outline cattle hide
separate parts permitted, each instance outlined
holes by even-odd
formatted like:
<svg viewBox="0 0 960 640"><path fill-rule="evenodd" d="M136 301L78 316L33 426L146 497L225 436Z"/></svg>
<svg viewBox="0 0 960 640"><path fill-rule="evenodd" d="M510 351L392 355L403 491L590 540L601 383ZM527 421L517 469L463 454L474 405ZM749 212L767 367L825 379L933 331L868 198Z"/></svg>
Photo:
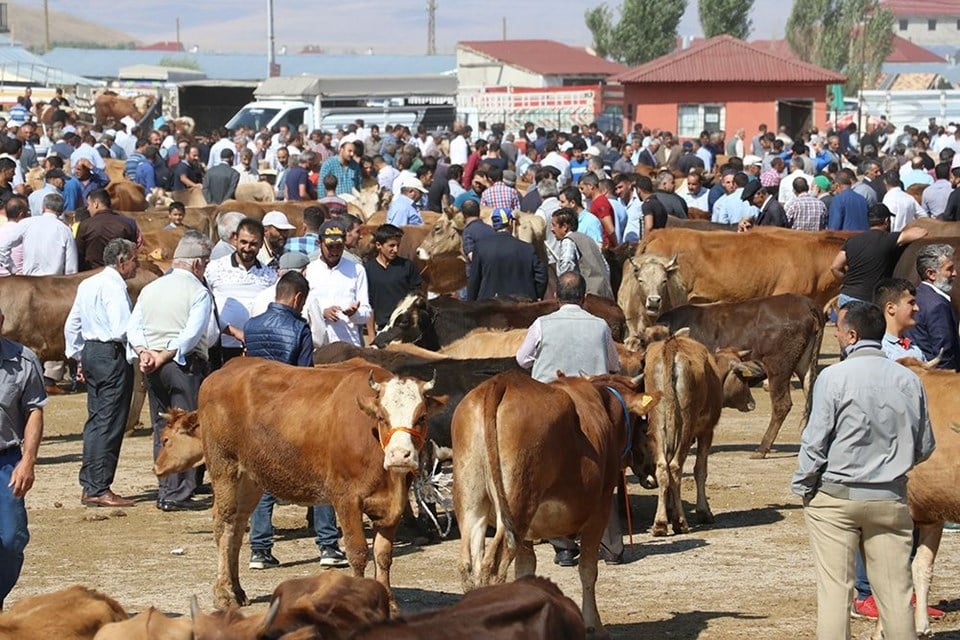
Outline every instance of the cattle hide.
<svg viewBox="0 0 960 640"><path fill-rule="evenodd" d="M109 623L125 620L127 615L123 608L113 599L102 593L77 585L69 588L20 600L0 615L0 640L56 639L61 640L91 640L100 628Z"/></svg>

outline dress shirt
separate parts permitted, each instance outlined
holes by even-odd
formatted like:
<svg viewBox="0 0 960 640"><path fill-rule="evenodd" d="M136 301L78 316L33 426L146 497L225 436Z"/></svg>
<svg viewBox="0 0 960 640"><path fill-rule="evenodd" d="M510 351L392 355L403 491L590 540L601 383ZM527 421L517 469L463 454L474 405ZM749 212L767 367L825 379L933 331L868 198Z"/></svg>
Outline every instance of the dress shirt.
<svg viewBox="0 0 960 640"><path fill-rule="evenodd" d="M127 329L131 314L131 304L126 284L119 272L112 266L107 266L100 272L82 281L78 287L76 297L67 318L64 330L65 344L65 355L69 358L79 360L85 341L118 342L125 342Z"/></svg>
<svg viewBox="0 0 960 640"><path fill-rule="evenodd" d="M377 175L378 184L381 189L386 189L392 191L394 182L399 175L399 171L388 164L385 164L380 170Z"/></svg>
<svg viewBox="0 0 960 640"><path fill-rule="evenodd" d="M584 208L578 215L578 231L589 237L599 245L603 245L603 229L602 224L599 219L594 214Z"/></svg>
<svg viewBox="0 0 960 640"><path fill-rule="evenodd" d="M523 369L531 369L539 353L542 340L542 329L539 317L531 325L515 356L517 362ZM608 333L606 343L606 358L608 365L608 372L618 371L620 367L619 355L612 337ZM558 310L570 309L583 310L578 304L561 304Z"/></svg>
<svg viewBox="0 0 960 640"><path fill-rule="evenodd" d="M865 231L869 229L868 218L868 207L866 199L848 187L835 195L828 208L828 229L832 230L857 231Z"/></svg>
<svg viewBox="0 0 960 640"><path fill-rule="evenodd" d="M942 217L947 207L947 203L953 188L948 180L937 180L924 190L922 196L922 206L927 215L931 217L938 218Z"/></svg>
<svg viewBox="0 0 960 640"><path fill-rule="evenodd" d="M701 186L700 190L695 194L690 193L686 188L682 192L678 191L677 193L687 204L688 208L695 208L704 211L709 211L709 204L708 202L709 190Z"/></svg>
<svg viewBox="0 0 960 640"><path fill-rule="evenodd" d="M893 232L900 232L905 226L919 217L926 217L926 213L913 197L898 187L893 187L888 189L886 194L883 199L883 203L890 211L894 216L889 229Z"/></svg>
<svg viewBox="0 0 960 640"><path fill-rule="evenodd" d="M180 268L173 268L164 278L184 279L183 289L190 287L196 289L190 301L190 310L186 324L176 338L169 341L164 345L149 345L145 335L145 319L139 302L132 310L127 330L127 338L130 346L145 346L149 348L171 350L175 350L174 362L180 365L186 365L186 356L194 350L207 332L213 305L210 293L204 286L192 287L197 278L190 272Z"/></svg>
<svg viewBox="0 0 960 640"><path fill-rule="evenodd" d="M785 205L786 218L794 230L801 230L816 231L825 229L827 221L827 209L823 202L808 192L804 192Z"/></svg>
<svg viewBox="0 0 960 640"><path fill-rule="evenodd" d="M625 206L627 214L627 221L623 233L623 243L639 242L642 236L643 218L642 206L644 202L633 192L631 192L631 199Z"/></svg>
<svg viewBox="0 0 960 640"><path fill-rule="evenodd" d="M339 156L325 160L321 166L318 183L322 184L324 178L328 175L334 175L337 179L336 194L351 193L355 189L359 190L360 186L360 166L355 160L351 160L345 167L341 162Z"/></svg>
<svg viewBox="0 0 960 640"><path fill-rule="evenodd" d="M10 252L9 259L0 259L0 277L22 274L23 265L23 248L22 244L18 244L11 247ZM0 229L0 245L6 242L8 237L12 237L16 232L16 228L21 223L6 221ZM4 265L12 263L12 269Z"/></svg>
<svg viewBox="0 0 960 640"><path fill-rule="evenodd" d="M620 200L615 194L608 194L607 198L613 209L614 213L615 235L617 244L623 242L624 233L627 223L628 216L626 208Z"/></svg>
<svg viewBox="0 0 960 640"><path fill-rule="evenodd" d="M451 141L449 154L450 158L450 163L464 167L467 162L469 154L469 146L465 138L461 135L456 137Z"/></svg>
<svg viewBox="0 0 960 640"><path fill-rule="evenodd" d="M321 346L334 342L345 342L361 347L358 327L363 327L372 315L372 309L369 302L367 276L363 265L358 262L343 258L331 269L321 257L308 265L305 275L310 285L310 290L305 307L315 346ZM356 301L360 303L356 312L349 317L341 312L338 320L332 323L326 322L323 317L323 310L331 306L348 307Z"/></svg>
<svg viewBox="0 0 960 640"><path fill-rule="evenodd" d="M732 225L738 223L741 219L748 218L754 218L759 214L759 210L754 206L742 200L741 195L744 189L740 187L732 193L726 194L718 199L714 205L711 221L716 223Z"/></svg>
<svg viewBox="0 0 960 640"><path fill-rule="evenodd" d="M257 295L264 289L274 284L278 280L276 270L257 262L248 270L238 263L235 253L212 261L207 265L205 276L208 286L212 292L219 316L221 331L228 325L241 329L250 317L250 310ZM222 335L222 346L228 348L238 348L243 345L231 335Z"/></svg>
<svg viewBox="0 0 960 640"><path fill-rule="evenodd" d="M50 183L45 183L42 188L30 194L28 198L28 202L30 210L32 216L40 216L43 212L43 200L46 195L52 193L63 194L55 186Z"/></svg>
<svg viewBox="0 0 960 640"><path fill-rule="evenodd" d="M76 167L78 161L82 159L88 159L95 168L103 170L105 167L105 161L95 149L87 143L83 143L70 154L70 167Z"/></svg>
<svg viewBox="0 0 960 640"><path fill-rule="evenodd" d="M297 252L302 253L308 256L318 250L320 246L319 241L319 235L315 233L305 233L304 236L292 237L287 240L284 247L284 253Z"/></svg>
<svg viewBox="0 0 960 640"><path fill-rule="evenodd" d="M793 199L796 195L793 189L793 183L796 178L801 177L806 180L808 187L812 187L814 180L814 176L808 174L801 170L796 170L782 178L779 184L778 197L779 202L785 205Z"/></svg>
<svg viewBox="0 0 960 640"><path fill-rule="evenodd" d="M888 359L896 361L902 358L910 357L915 358L922 362L927 361L921 349L907 337L899 338L889 333L885 333L882 342L882 350Z"/></svg>
<svg viewBox="0 0 960 640"><path fill-rule="evenodd" d="M5 232L0 240L0 263L10 272L14 266L11 256L12 247L22 246L23 256L20 274L33 276L73 274L77 272L78 260L76 244L70 228L61 222L56 214L48 211L41 216L27 218L14 225L10 225L10 232Z"/></svg>
<svg viewBox="0 0 960 640"><path fill-rule="evenodd" d="M481 207L506 208L511 211L521 208L518 194L515 188L511 187L500 180L492 185L481 194Z"/></svg>
<svg viewBox="0 0 960 640"><path fill-rule="evenodd" d="M404 194L402 194L393 198L387 213L386 222L395 226L400 227L407 225L415 225L424 224L420 214L416 209L414 205L414 201Z"/></svg>
<svg viewBox="0 0 960 640"><path fill-rule="evenodd" d="M541 166L548 166L556 168L560 173L557 182L558 188L562 188L571 182L570 162L562 155L556 151L552 151L545 156L541 161Z"/></svg>
<svg viewBox="0 0 960 640"><path fill-rule="evenodd" d="M900 177L905 189L915 184L932 185L934 181L929 172L923 169L914 169L908 164L904 166L909 169L906 171L901 170Z"/></svg>
<svg viewBox="0 0 960 640"><path fill-rule="evenodd" d="M24 437L24 431L29 414L33 411L45 407L47 400L40 363L34 352L19 343L0 337L0 410L0 450L20 445Z"/></svg>

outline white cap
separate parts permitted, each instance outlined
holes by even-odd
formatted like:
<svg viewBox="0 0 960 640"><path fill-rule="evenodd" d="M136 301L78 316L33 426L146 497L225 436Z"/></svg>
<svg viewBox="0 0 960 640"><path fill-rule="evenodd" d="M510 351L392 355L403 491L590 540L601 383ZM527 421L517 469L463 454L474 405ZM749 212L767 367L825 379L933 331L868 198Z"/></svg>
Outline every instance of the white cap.
<svg viewBox="0 0 960 640"><path fill-rule="evenodd" d="M126 125L128 132L138 124L131 116L128 115L123 117L120 121Z"/></svg>
<svg viewBox="0 0 960 640"><path fill-rule="evenodd" d="M600 156L601 154L599 150L595 145L591 145L584 151L584 155L593 156Z"/></svg>
<svg viewBox="0 0 960 640"><path fill-rule="evenodd" d="M410 188L415 189L423 193L427 192L420 180L412 176L405 175L401 177L400 184L400 189Z"/></svg>
<svg viewBox="0 0 960 640"><path fill-rule="evenodd" d="M755 155L746 155L743 159L744 166L761 165L763 164L763 159Z"/></svg>
<svg viewBox="0 0 960 640"><path fill-rule="evenodd" d="M264 227L271 226L281 230L295 230L294 226L290 224L285 214L279 211L270 211L263 218L262 223Z"/></svg>

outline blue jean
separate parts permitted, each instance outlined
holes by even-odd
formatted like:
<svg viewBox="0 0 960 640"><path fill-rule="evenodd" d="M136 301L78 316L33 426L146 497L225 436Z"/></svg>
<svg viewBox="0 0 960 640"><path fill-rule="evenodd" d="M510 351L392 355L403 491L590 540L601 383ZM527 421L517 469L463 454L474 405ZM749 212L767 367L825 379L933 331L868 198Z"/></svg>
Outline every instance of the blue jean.
<svg viewBox="0 0 960 640"><path fill-rule="evenodd" d="M251 517L250 528L250 546L253 551L270 551L273 546L273 535L272 514L276 499L273 495L265 491ZM331 505L327 504L313 506L313 518L316 535L315 539L318 547L338 547L339 532L337 527L335 511Z"/></svg>
<svg viewBox="0 0 960 640"><path fill-rule="evenodd" d="M24 550L29 541L26 512L23 497L15 498L9 485L13 471L21 458L20 448L12 448L0 454L0 610L2 610L4 600L17 583L24 560Z"/></svg>

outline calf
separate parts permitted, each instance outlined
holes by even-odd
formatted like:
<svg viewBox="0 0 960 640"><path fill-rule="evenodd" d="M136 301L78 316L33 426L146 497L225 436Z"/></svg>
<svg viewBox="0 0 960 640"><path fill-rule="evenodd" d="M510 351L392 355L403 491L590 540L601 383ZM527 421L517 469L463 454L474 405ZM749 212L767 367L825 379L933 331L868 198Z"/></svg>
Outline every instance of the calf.
<svg viewBox="0 0 960 640"><path fill-rule="evenodd" d="M192 621L186 617L172 618L167 616L157 609L151 607L127 620L111 623L104 626L95 635L93 640L194 640L193 625Z"/></svg>
<svg viewBox="0 0 960 640"><path fill-rule="evenodd" d="M652 343L647 350L644 378L647 389L660 394L660 401L648 417L648 436L653 440L656 453L656 476L659 492L657 509L651 533L655 536L666 536L668 517L675 533L685 533L689 530L683 509L680 492L683 467L686 458L695 440L698 446L694 474L697 490L696 512L701 522L712 523L713 517L706 495L707 462L715 428L723 406L734 407L742 411L751 411L755 406L749 387L750 379L763 379L763 369L754 362L741 363L739 354L731 349L721 349L714 355L702 344L683 335L674 335L664 341Z"/></svg>
<svg viewBox="0 0 960 640"><path fill-rule="evenodd" d="M91 640L101 627L109 623L125 620L127 615L123 608L114 600L104 594L82 586L76 585L59 591L21 599L0 615L0 640L50 639L65 640Z"/></svg>
<svg viewBox="0 0 960 640"><path fill-rule="evenodd" d="M172 408L169 413L163 413L159 415L166 423L161 434L161 446L155 462L154 473L159 477L201 466L204 462L200 428L196 411L187 411L177 408Z"/></svg>
<svg viewBox="0 0 960 640"><path fill-rule="evenodd" d="M516 372L506 372L486 381L468 394L456 411L452 427L454 450L454 505L461 532L460 571L465 590L506 580L509 565L516 555L516 577L531 575L537 570L533 539L581 535L581 553L579 568L583 599L582 612L589 632L604 633L597 609L595 591L599 545L610 514L611 498L628 453L643 446L646 436L638 421L657 399L636 389L640 381L621 376L598 376L592 379L565 377L546 385ZM496 533L488 548L485 537L488 525L496 525Z"/></svg>
<svg viewBox="0 0 960 640"><path fill-rule="evenodd" d="M709 305L686 305L665 313L659 318L658 323L665 326L671 334L685 327L690 328L689 336L712 350L725 346L750 351L752 359L761 363L768 379L772 410L769 424L754 457L764 457L770 450L792 406L790 387L794 373L801 380L805 396L801 428L806 424L811 408L811 391L817 375L817 363L824 332L825 319L822 310L811 300L800 295L786 294L734 303L721 303Z"/></svg>

